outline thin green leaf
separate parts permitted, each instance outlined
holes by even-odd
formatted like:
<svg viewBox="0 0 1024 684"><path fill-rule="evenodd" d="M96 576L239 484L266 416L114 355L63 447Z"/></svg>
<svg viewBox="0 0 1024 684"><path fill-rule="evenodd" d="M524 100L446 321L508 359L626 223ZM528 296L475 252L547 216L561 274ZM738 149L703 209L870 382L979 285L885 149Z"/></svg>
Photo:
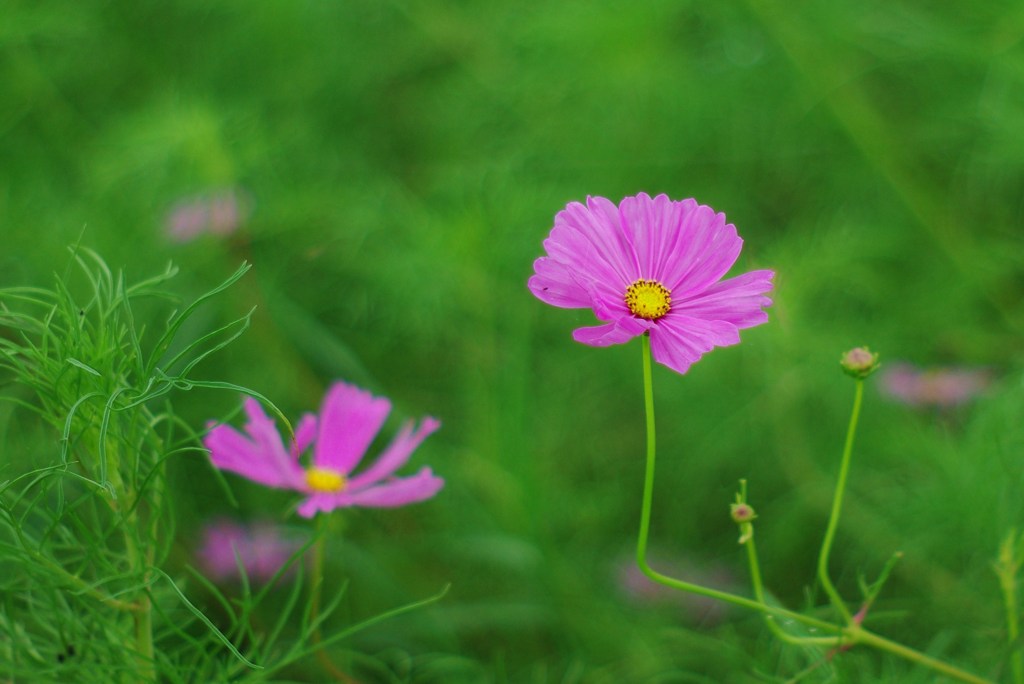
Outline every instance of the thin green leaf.
<svg viewBox="0 0 1024 684"><path fill-rule="evenodd" d="M183 311L175 316L169 321L167 329L156 344L146 368L146 375L151 375L159 362L167 351L178 330L183 324L201 304L225 290L236 282L252 267L249 263L244 263L230 276L218 286L197 298Z"/></svg>
<svg viewBox="0 0 1024 684"><path fill-rule="evenodd" d="M65 360L71 365L81 369L97 377L102 377L101 373L90 366L72 357L69 357Z"/></svg>
<svg viewBox="0 0 1024 684"><path fill-rule="evenodd" d="M251 668L257 670L263 670L263 666L253 663L244 657L238 650L216 626L197 607L193 605L167 574L160 569L154 567L152 570L164 577L182 602L211 632L236 658Z"/></svg>

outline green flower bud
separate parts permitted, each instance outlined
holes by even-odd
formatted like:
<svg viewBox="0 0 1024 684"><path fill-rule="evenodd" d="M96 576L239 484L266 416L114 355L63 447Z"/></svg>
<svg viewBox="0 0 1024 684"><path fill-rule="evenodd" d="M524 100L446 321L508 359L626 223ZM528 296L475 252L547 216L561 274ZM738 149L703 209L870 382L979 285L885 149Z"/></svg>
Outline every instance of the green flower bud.
<svg viewBox="0 0 1024 684"><path fill-rule="evenodd" d="M870 352L867 347L857 347L844 353L840 360L840 366L846 374L858 379L864 379L874 372L880 366L879 359L879 354Z"/></svg>
<svg viewBox="0 0 1024 684"><path fill-rule="evenodd" d="M749 523L757 517L756 513L750 505L744 502L730 503L730 514L734 522L738 524Z"/></svg>

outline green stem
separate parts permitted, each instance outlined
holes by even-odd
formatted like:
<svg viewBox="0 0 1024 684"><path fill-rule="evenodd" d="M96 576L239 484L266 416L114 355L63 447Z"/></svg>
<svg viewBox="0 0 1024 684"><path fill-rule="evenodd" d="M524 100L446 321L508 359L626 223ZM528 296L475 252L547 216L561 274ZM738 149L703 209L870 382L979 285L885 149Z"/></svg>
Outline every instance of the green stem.
<svg viewBox="0 0 1024 684"><path fill-rule="evenodd" d="M148 681L155 681L153 629L152 612L152 606L147 587L139 598L139 610L134 613L136 633L136 647L141 665L141 674Z"/></svg>
<svg viewBox="0 0 1024 684"><path fill-rule="evenodd" d="M312 591L310 613L310 622L316 623L319 617L322 589L324 581L323 573L327 532L328 514L320 514L317 518L317 539L313 548L314 557L313 564ZM316 649L316 657L326 672L335 680L347 684L355 684L355 680L335 664L322 646L322 634L318 625L313 631L311 640Z"/></svg>
<svg viewBox="0 0 1024 684"><path fill-rule="evenodd" d="M755 584L756 601L743 597L679 580L659 573L651 568L646 558L653 494L656 447L650 341L646 334L642 338L647 441L645 480L637 552L637 563L646 576L658 583L680 590L720 600L773 617L789 619L837 635L832 637L797 638L803 644L818 643L822 645L847 645L866 644L959 680L973 684L996 684L992 681L977 676L868 631L851 621L846 628L781 608L765 605L760 573L752 538L748 540L748 558L752 559L752 575L756 575ZM862 395L862 381L858 381L858 387L844 461L848 463ZM839 505L834 505L834 518L838 517ZM845 485L845 472L840 479ZM834 535L834 523L830 527ZM785 636L787 641L795 637Z"/></svg>
<svg viewBox="0 0 1024 684"><path fill-rule="evenodd" d="M1012 652L1011 661L1014 680L1015 684L1024 684L1024 657L1017 642L1019 637L1018 614L1015 582L1010 582L1005 593L1005 604L1007 616L1008 639Z"/></svg>
<svg viewBox="0 0 1024 684"><path fill-rule="evenodd" d="M782 641L795 645L839 646L842 641L842 636L816 637L800 637L789 634L779 626L774 616L766 613L764 619L770 630ZM752 536L744 542L746 547L752 583L756 599L764 608L768 608L764 598L764 592L754 538Z"/></svg>
<svg viewBox="0 0 1024 684"><path fill-rule="evenodd" d="M1012 530L1007 536L1001 547L999 560L995 566L1003 596L1006 615L1008 644L1011 650L1011 667L1015 684L1024 684L1024 657L1017 642L1019 638L1019 613L1017 595L1017 574L1019 569L1018 552L1019 541L1017 535L1016 530Z"/></svg>
<svg viewBox="0 0 1024 684"><path fill-rule="evenodd" d="M156 681L153 634L152 605L148 583L150 572L145 552L140 545L140 540L135 536L138 530L134 525L138 523L136 514L132 514L129 520L124 521L126 549L133 574L137 573L142 576L142 587L136 602L137 608L133 613L136 655L139 663L139 678L144 681Z"/></svg>
<svg viewBox="0 0 1024 684"><path fill-rule="evenodd" d="M907 660L929 668L935 671L956 679L973 684L995 684L992 680L983 678L948 664L915 650L892 641L856 626L852 625L844 631L851 643L867 645L893 654Z"/></svg>
<svg viewBox="0 0 1024 684"><path fill-rule="evenodd" d="M847 606L832 583L828 573L829 556L837 528L849 471L853 445L862 403L864 383L863 379L857 379L854 402L847 433L829 521L818 559L818 577L832 604L839 611L845 623L850 623L852 618Z"/></svg>
<svg viewBox="0 0 1024 684"><path fill-rule="evenodd" d="M641 338L642 342L646 419L647 449L645 479L640 526L637 548L637 563L642 572L653 581L680 590L720 600L763 613L800 622L804 624L837 634L841 628L831 623L784 609L764 605L763 603L744 597L679 580L660 573L651 568L646 558L650 524L655 466L656 445L650 343L649 337L645 334Z"/></svg>
<svg viewBox="0 0 1024 684"><path fill-rule="evenodd" d="M311 621L315 622L319 614L323 577L323 572L325 553L325 539L326 535L325 524L326 515L317 515L317 538L313 548L313 559L311 588L312 592L311 601Z"/></svg>
<svg viewBox="0 0 1024 684"><path fill-rule="evenodd" d="M133 613L134 629L134 646L139 667L138 675L139 681L156 682L153 630L152 601L149 590L154 540L148 535L144 518L138 507L133 507L132 503L138 494L127 484L120 471L122 465L117 448L108 448L104 457L110 460L107 472L108 482L113 485L116 496L107 501L113 512L120 517L127 557L131 573L139 577L141 588L135 601L137 608Z"/></svg>
<svg viewBox="0 0 1024 684"><path fill-rule="evenodd" d="M158 541L161 535L160 524L163 505L163 492L166 479L166 461L161 457L164 452L163 443L152 430L152 416L148 411L144 411L148 433L151 437L155 462L152 467L158 471L143 484L144 488L148 485L151 494L144 514L137 509L131 515L138 521L140 529L147 527L143 519L148 514L148 526L143 543L143 589L139 598L140 608L137 620L139 651L155 666L152 599L149 590L152 577L151 568L155 567ZM142 496L144 492L140 491L136 496Z"/></svg>

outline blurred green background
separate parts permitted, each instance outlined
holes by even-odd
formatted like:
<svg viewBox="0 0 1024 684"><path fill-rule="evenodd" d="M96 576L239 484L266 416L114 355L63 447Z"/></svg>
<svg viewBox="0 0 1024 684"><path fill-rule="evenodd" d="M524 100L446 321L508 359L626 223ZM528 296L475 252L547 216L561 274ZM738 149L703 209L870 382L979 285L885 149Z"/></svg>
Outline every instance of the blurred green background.
<svg viewBox="0 0 1024 684"><path fill-rule="evenodd" d="M351 511L331 561L339 579L350 578L347 614L355 620L453 585L441 604L360 634L347 644L365 681L622 682L782 682L804 670L804 681L934 681L933 676L865 651L830 660L774 644L757 617L660 595L636 597L622 582L635 541L642 481L643 425L639 343L598 350L573 343L569 331L592 320L590 312L551 309L532 297L524 285L555 213L569 201L647 192L694 198L725 212L747 242L736 269L775 268L778 274L771 324L744 332L742 345L713 352L682 377L657 366L655 380L660 452L651 553L682 576L747 593L747 572L728 509L739 478L748 478L766 584L791 607L823 602L812 581L854 386L836 367L840 351L866 343L889 360L986 367L997 380L981 400L953 411L914 410L869 391L834 562L840 591L856 600L858 573L872 578L896 549L906 553L867 626L992 677L1006 672L1003 615L991 562L1005 532L1022 521L1024 269L1024 5L1015 1L927 3L814 0L804 2L571 1L106 2L2 0L0 15L0 285L48 285L69 266L67 246L81 242L138 281L174 260L183 299L204 292L248 259L255 269L202 313L207 326L224 324L258 305L251 331L195 375L252 386L292 415L314 408L329 381L346 378L394 398L398 419L433 414L445 424L416 454L448 480L437 499L403 511ZM291 501L229 476L242 510L232 510L203 459L182 457L170 467L179 486L180 564L188 562L204 518L277 516ZM234 188L244 207L237 233L174 242L166 231L176 206ZM53 440L25 412L2 409L2 459ZM234 395L197 392L180 396L176 409L197 427L236 408Z"/></svg>

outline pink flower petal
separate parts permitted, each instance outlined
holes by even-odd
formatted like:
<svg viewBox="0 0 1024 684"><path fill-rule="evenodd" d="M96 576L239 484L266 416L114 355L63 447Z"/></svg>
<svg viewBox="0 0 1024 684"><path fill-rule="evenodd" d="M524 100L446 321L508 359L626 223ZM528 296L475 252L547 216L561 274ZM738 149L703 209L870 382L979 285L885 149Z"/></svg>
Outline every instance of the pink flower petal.
<svg viewBox="0 0 1024 684"><path fill-rule="evenodd" d="M364 488L392 475L395 471L406 463L414 450L421 444L424 439L441 427L440 421L429 417L423 420L418 428L414 432L412 421L407 422L374 464L359 474L351 478L348 483L348 488L352 491Z"/></svg>
<svg viewBox="0 0 1024 684"><path fill-rule="evenodd" d="M535 275L528 280L528 286L532 293L543 301L557 307L566 308L585 308L590 306L590 297L584 288L579 285L564 266L547 257L541 257L535 261L534 266Z"/></svg>
<svg viewBox="0 0 1024 684"><path fill-rule="evenodd" d="M598 281L586 282L586 288L590 295L591 299L590 305L595 315L599 320L607 322L614 322L624 318L633 317L625 302L625 287L620 291L611 289L603 283Z"/></svg>
<svg viewBox="0 0 1024 684"><path fill-rule="evenodd" d="M573 331L573 339L584 344L600 347L623 343L641 334L653 326L653 322L629 316L623 316L614 322L599 326L578 328Z"/></svg>
<svg viewBox="0 0 1024 684"><path fill-rule="evenodd" d="M307 413L303 415L299 423L295 429L295 438L291 446L291 452L293 457L297 459L314 441L317 431L317 419L315 415Z"/></svg>
<svg viewBox="0 0 1024 684"><path fill-rule="evenodd" d="M313 493L304 500L297 508L297 513L301 516L307 518L311 518L318 512L329 512L339 507L337 500L337 495L326 493Z"/></svg>
<svg viewBox="0 0 1024 684"><path fill-rule="evenodd" d="M244 397L243 409L247 416L248 420L245 427L246 432L252 437L255 442L276 453L284 453L283 444L275 423L265 412L259 402L251 397Z"/></svg>
<svg viewBox="0 0 1024 684"><path fill-rule="evenodd" d="M391 408L390 401L385 398L374 397L371 393L339 381L329 389L320 413L318 437L314 446L314 466L331 469L347 475L362 459L374 438L381 428Z"/></svg>
<svg viewBox="0 0 1024 684"><path fill-rule="evenodd" d="M248 438L229 426L223 425L214 427L203 440L205 446L210 452L211 461L218 468L234 472L266 486L281 488L298 488L304 480L303 470L292 456L284 448L273 421L267 417L256 400L248 397L245 402L245 410L249 417L246 427Z"/></svg>
<svg viewBox="0 0 1024 684"><path fill-rule="evenodd" d="M338 495L339 506L390 507L395 507L418 502L431 498L444 486L444 480L434 475L429 467L425 467L411 477L395 479L362 490Z"/></svg>
<svg viewBox="0 0 1024 684"><path fill-rule="evenodd" d="M664 273L664 285L672 291L674 299L688 297L700 292L723 277L735 262L742 248L742 241L737 235L735 227L726 223L724 214L716 213L709 207L701 205L682 217L676 253Z"/></svg>
<svg viewBox="0 0 1024 684"><path fill-rule="evenodd" d="M549 236L544 242L544 247L551 260L566 267L572 277L581 284L589 282L607 283L614 289L624 289L633 280L618 267L608 262L607 257L600 252L589 237L574 226L556 223Z"/></svg>
<svg viewBox="0 0 1024 684"><path fill-rule="evenodd" d="M710 321L672 312L658 321L657 328L651 332L651 348L653 359L682 374L705 353L717 346L727 346L739 343L739 335L737 327L725 321Z"/></svg>
<svg viewBox="0 0 1024 684"><path fill-rule="evenodd" d="M772 303L765 293L771 290L774 273L768 270L760 270L746 273L731 279L716 283L700 294L679 303L673 303L673 309L692 317L722 320L727 321L740 328L746 328L766 322L768 318L766 313L761 308Z"/></svg>
<svg viewBox="0 0 1024 684"><path fill-rule="evenodd" d="M628 284L639 277L639 266L635 251L626 236L618 207L604 197L588 197L586 206L576 202L570 203L563 211L556 215L555 226L565 226L573 229L589 242L592 248L592 254L613 269L619 280Z"/></svg>
<svg viewBox="0 0 1024 684"><path fill-rule="evenodd" d="M620 204L620 210L624 227L638 257L640 268L640 276L666 284L670 278L672 269L680 249L679 245L686 235L680 228L682 221L699 207L694 199L674 202L662 193L653 199L645 193L640 193L636 196L624 198Z"/></svg>

